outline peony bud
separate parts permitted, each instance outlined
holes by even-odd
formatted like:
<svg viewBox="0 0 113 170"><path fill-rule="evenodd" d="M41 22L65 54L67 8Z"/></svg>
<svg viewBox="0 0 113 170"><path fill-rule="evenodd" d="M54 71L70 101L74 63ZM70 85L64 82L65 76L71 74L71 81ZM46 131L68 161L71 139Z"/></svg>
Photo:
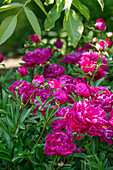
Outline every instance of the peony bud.
<svg viewBox="0 0 113 170"><path fill-rule="evenodd" d="M63 42L59 39L53 44L58 48L62 48Z"/></svg>
<svg viewBox="0 0 113 170"><path fill-rule="evenodd" d="M4 60L3 56L0 54L0 63Z"/></svg>
<svg viewBox="0 0 113 170"><path fill-rule="evenodd" d="M96 43L96 49L99 51L104 51L106 47L106 45L104 41L100 41Z"/></svg>
<svg viewBox="0 0 113 170"><path fill-rule="evenodd" d="M28 71L26 67L22 66L20 66L18 70L18 72L21 76L25 77L28 73Z"/></svg>
<svg viewBox="0 0 113 170"><path fill-rule="evenodd" d="M95 27L96 25L96 29L100 31L104 31L106 28L105 21L104 23L103 19L97 19L96 22Z"/></svg>
<svg viewBox="0 0 113 170"><path fill-rule="evenodd" d="M35 35L30 35L30 39L34 42L39 43L41 42L38 36L36 35L38 34L33 34ZM42 36L41 39L42 41Z"/></svg>
<svg viewBox="0 0 113 170"><path fill-rule="evenodd" d="M45 79L44 79L43 75L39 76L38 74L36 75L35 76L32 82L33 82L33 86L34 84L37 88L38 87L42 85L44 86Z"/></svg>

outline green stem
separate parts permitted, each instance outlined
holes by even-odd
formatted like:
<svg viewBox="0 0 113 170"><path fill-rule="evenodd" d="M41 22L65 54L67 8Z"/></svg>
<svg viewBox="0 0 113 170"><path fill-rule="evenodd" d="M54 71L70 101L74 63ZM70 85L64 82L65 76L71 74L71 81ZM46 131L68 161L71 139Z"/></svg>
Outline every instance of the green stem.
<svg viewBox="0 0 113 170"><path fill-rule="evenodd" d="M54 160L55 163L57 160L57 156L58 158L57 154ZM53 170L54 166L54 164L52 164L51 170Z"/></svg>
<svg viewBox="0 0 113 170"><path fill-rule="evenodd" d="M32 81L34 77L34 69L36 68L33 68L32 71Z"/></svg>
<svg viewBox="0 0 113 170"><path fill-rule="evenodd" d="M57 105L56 104L52 111L45 125L43 129L37 142L37 145L39 143L40 139L41 139L44 132L48 123L54 112L54 110L55 110Z"/></svg>
<svg viewBox="0 0 113 170"><path fill-rule="evenodd" d="M21 11L22 11L29 1L30 0L27 0L23 6L19 11L17 14L18 15L19 15Z"/></svg>
<svg viewBox="0 0 113 170"><path fill-rule="evenodd" d="M53 92L51 92L44 104L42 105L42 109L44 107L48 99L49 99Z"/></svg>
<svg viewBox="0 0 113 170"><path fill-rule="evenodd" d="M98 59L97 60L97 64L98 64L101 53L101 51L99 51ZM94 69L94 73L92 78L91 80L92 82L95 76L96 72Z"/></svg>
<svg viewBox="0 0 113 170"><path fill-rule="evenodd" d="M15 134L18 126L18 124L22 111L22 109L21 107L20 112L19 117L18 117L16 125Z"/></svg>
<svg viewBox="0 0 113 170"><path fill-rule="evenodd" d="M31 99L37 88L36 86L35 88L29 99L24 106L24 107L28 104Z"/></svg>

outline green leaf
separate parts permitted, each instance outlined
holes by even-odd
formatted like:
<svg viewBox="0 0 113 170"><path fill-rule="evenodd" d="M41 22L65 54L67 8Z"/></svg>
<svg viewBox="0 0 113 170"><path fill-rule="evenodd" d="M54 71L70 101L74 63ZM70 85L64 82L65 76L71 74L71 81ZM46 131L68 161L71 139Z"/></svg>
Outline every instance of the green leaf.
<svg viewBox="0 0 113 170"><path fill-rule="evenodd" d="M54 2L54 0L45 0L44 4L47 5L55 3Z"/></svg>
<svg viewBox="0 0 113 170"><path fill-rule="evenodd" d="M36 3L42 10L49 19L50 19L50 18L46 11L45 10L45 9L41 1L39 0L34 0Z"/></svg>
<svg viewBox="0 0 113 170"><path fill-rule="evenodd" d="M50 125L53 121L61 119L66 119L63 117L53 117L55 118L51 118L51 121L50 119L49 123Z"/></svg>
<svg viewBox="0 0 113 170"><path fill-rule="evenodd" d="M1 24L0 29L0 45L6 41L13 33L15 29L17 22L17 15L11 15L13 16L9 16L4 20L3 21Z"/></svg>
<svg viewBox="0 0 113 170"><path fill-rule="evenodd" d="M35 33L36 33L40 40L41 40L41 30L37 19L35 15L32 10L31 11L28 7L24 7L24 10L27 17Z"/></svg>
<svg viewBox="0 0 113 170"><path fill-rule="evenodd" d="M65 9L66 17L68 17L70 9L72 2L72 0L65 0L65 8L64 6Z"/></svg>
<svg viewBox="0 0 113 170"><path fill-rule="evenodd" d="M92 157L94 155L89 155L89 156L83 153L77 153L73 154L74 157L78 157L86 159L89 157Z"/></svg>
<svg viewBox="0 0 113 170"><path fill-rule="evenodd" d="M75 12L75 10L74 12L71 8L68 16L68 19L66 19L66 15L63 22L63 25L65 29L66 30L70 40L71 41L72 45L76 46L82 35L82 34L84 28L82 23L79 17Z"/></svg>
<svg viewBox="0 0 113 170"><path fill-rule="evenodd" d="M104 1L102 0L97 0L101 7L101 8L103 12L104 6Z"/></svg>
<svg viewBox="0 0 113 170"><path fill-rule="evenodd" d="M12 9L16 8L23 7L23 4L17 3L10 3L12 4L5 5L1 7L0 8L0 12L6 11Z"/></svg>
<svg viewBox="0 0 113 170"><path fill-rule="evenodd" d="M12 160L13 159L9 158L10 157L4 154L1 154L0 152L0 158L3 159L7 160L7 161L11 162Z"/></svg>
<svg viewBox="0 0 113 170"><path fill-rule="evenodd" d="M97 87L101 84L100 83L106 78L104 77L100 79L95 82L95 86Z"/></svg>
<svg viewBox="0 0 113 170"><path fill-rule="evenodd" d="M8 124L11 128L14 128L14 125L12 120L7 116L6 116Z"/></svg>
<svg viewBox="0 0 113 170"><path fill-rule="evenodd" d="M73 4L85 18L88 20L90 19L90 13L89 9L78 0L73 0Z"/></svg>
<svg viewBox="0 0 113 170"><path fill-rule="evenodd" d="M49 30L54 27L56 21L60 16L61 11L63 10L64 5L63 1L59 7L59 9L57 12L57 7L55 4L54 6L49 12L49 14L48 14L51 20L50 21L47 17L45 20L44 25L46 31Z"/></svg>
<svg viewBox="0 0 113 170"><path fill-rule="evenodd" d="M10 149L14 148L13 147L13 144L10 137L8 133L4 130L4 136L7 142L9 150Z"/></svg>
<svg viewBox="0 0 113 170"><path fill-rule="evenodd" d="M62 0L56 0L57 10L58 12L59 8L59 7L62 2Z"/></svg>
<svg viewBox="0 0 113 170"><path fill-rule="evenodd" d="M0 114L7 116L6 115L8 114L7 111L6 111L2 109L0 109Z"/></svg>
<svg viewBox="0 0 113 170"><path fill-rule="evenodd" d="M31 112L32 108L28 109L27 110L25 113L24 109L20 117L20 124L22 124L29 115Z"/></svg>

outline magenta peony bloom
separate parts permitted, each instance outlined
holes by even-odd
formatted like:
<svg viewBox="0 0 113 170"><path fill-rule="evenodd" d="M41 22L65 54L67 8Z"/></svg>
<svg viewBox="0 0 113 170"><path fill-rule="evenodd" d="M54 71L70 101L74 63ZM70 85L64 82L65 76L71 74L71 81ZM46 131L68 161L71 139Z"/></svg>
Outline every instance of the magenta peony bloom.
<svg viewBox="0 0 113 170"><path fill-rule="evenodd" d="M41 42L38 36L36 35L38 34L33 34L35 35L30 35L30 39L34 42L39 43ZM41 35L41 39L42 41L42 37Z"/></svg>
<svg viewBox="0 0 113 170"><path fill-rule="evenodd" d="M102 108L103 110L104 108L104 111L108 113L111 112L113 104L113 95L109 90L104 88L105 87L99 86L101 87L97 87L93 86L95 87L90 87L90 92L92 97L91 100L91 104L92 104L97 107L98 106Z"/></svg>
<svg viewBox="0 0 113 170"><path fill-rule="evenodd" d="M42 102L45 102L49 96L50 95L50 91L46 88L44 87L40 89L38 87L36 90L36 96L40 96Z"/></svg>
<svg viewBox="0 0 113 170"><path fill-rule="evenodd" d="M96 43L96 49L99 51L104 51L106 47L106 43L104 41L100 41Z"/></svg>
<svg viewBox="0 0 113 170"><path fill-rule="evenodd" d="M81 147L79 148L74 152L77 153L82 153L83 149Z"/></svg>
<svg viewBox="0 0 113 170"><path fill-rule="evenodd" d="M103 19L97 19L96 22L95 27L96 25L96 29L100 31L104 31L106 28L105 21L104 23Z"/></svg>
<svg viewBox="0 0 113 170"><path fill-rule="evenodd" d="M46 137L46 141L44 151L45 154L49 156L56 155L57 155L57 154L62 156L67 155L73 154L73 152L76 148L76 146L73 142L73 140L72 136L68 133L61 131L56 131L51 134L48 134Z"/></svg>
<svg viewBox="0 0 113 170"><path fill-rule="evenodd" d="M76 96L76 81L73 77L69 76L68 76L65 74L63 74L63 76L62 74L59 80L59 82L62 84L60 85L64 85L61 87L62 90L67 92L67 94L72 95L70 96L74 97L72 93L73 92ZM72 103L74 103L74 101L69 95L67 101L67 102Z"/></svg>
<svg viewBox="0 0 113 170"><path fill-rule="evenodd" d="M100 138L101 143L104 139L108 144L113 145L113 139L112 141L113 135L113 108L110 114L107 118L105 125L103 127L103 136L100 137Z"/></svg>
<svg viewBox="0 0 113 170"><path fill-rule="evenodd" d="M86 53L82 53L82 57L80 59L79 63L81 67L81 68L87 76L93 76L94 72L94 71L97 67L98 55L100 54L96 52L92 53L94 52L84 52ZM107 65L107 59L103 56L101 55L99 59L103 58L101 62L102 63L104 64L102 65L101 65L99 69L98 69L96 73L98 76L98 72L102 71L100 72L106 71L109 67ZM96 75L95 74L95 79L97 79Z"/></svg>
<svg viewBox="0 0 113 170"><path fill-rule="evenodd" d="M63 42L59 39L54 43L54 47L55 46L58 48L62 48L63 44Z"/></svg>
<svg viewBox="0 0 113 170"><path fill-rule="evenodd" d="M48 48L43 48L41 49L39 48L33 51L29 51L24 55L26 56L21 59L25 62L24 66L27 67L31 68L36 67L36 66L41 64L42 65L46 64L46 60L49 60L51 55L52 55L52 49Z"/></svg>
<svg viewBox="0 0 113 170"><path fill-rule="evenodd" d="M66 114L66 122L68 126L68 128L72 133L74 132L78 133L78 132L82 134L87 133L92 136L101 136L103 131L102 125L103 127L104 125L104 119L106 115L105 111L99 107L94 107L94 106L90 104L88 100L84 99L83 101L80 101L76 103L75 102L71 111L70 109L70 112Z"/></svg>
<svg viewBox="0 0 113 170"><path fill-rule="evenodd" d="M0 63L4 60L3 56L0 54Z"/></svg>
<svg viewBox="0 0 113 170"><path fill-rule="evenodd" d="M58 101L59 104L62 104L66 102L68 98L67 92L63 90L61 90L60 88L58 89L53 93L55 97L54 99L57 101Z"/></svg>
<svg viewBox="0 0 113 170"><path fill-rule="evenodd" d="M61 66L56 63L49 65L45 65L44 73L43 74L45 78L57 78L63 74L65 70L65 67Z"/></svg>
<svg viewBox="0 0 113 170"><path fill-rule="evenodd" d="M79 47L75 50L78 52L89 52L89 49L86 47Z"/></svg>
<svg viewBox="0 0 113 170"><path fill-rule="evenodd" d="M106 39L106 45L107 47L111 47L113 45L113 41L111 40L107 37L106 37L105 41Z"/></svg>
<svg viewBox="0 0 113 170"><path fill-rule="evenodd" d="M40 77L37 73L37 75L35 75L33 81L32 80L33 85L36 85L34 86L39 87L41 85L43 85L44 87L45 80L42 74Z"/></svg>
<svg viewBox="0 0 113 170"><path fill-rule="evenodd" d="M54 115L54 117L64 117L64 119L59 119L54 121L49 125L54 128L52 131L53 132L59 130L63 130L66 126L66 113L68 113L70 108L69 107L68 105L67 108L62 108L64 107L59 108L59 109Z"/></svg>
<svg viewBox="0 0 113 170"><path fill-rule="evenodd" d="M91 44L88 42L85 43L85 47L87 47L88 49L94 49L94 46L93 46L95 43L94 42L91 42ZM92 44L92 45L91 45Z"/></svg>
<svg viewBox="0 0 113 170"><path fill-rule="evenodd" d="M25 77L28 73L28 71L26 67L20 66L18 70L18 72L21 76Z"/></svg>
<svg viewBox="0 0 113 170"><path fill-rule="evenodd" d="M88 84L82 83L78 83L76 86L76 90L78 95L85 97L90 97L90 86Z"/></svg>
<svg viewBox="0 0 113 170"><path fill-rule="evenodd" d="M51 89L53 89L60 88L60 84L57 79L51 80L53 79L49 79L48 83Z"/></svg>
<svg viewBox="0 0 113 170"><path fill-rule="evenodd" d="M21 95L22 97L23 95L22 102L24 105L29 99L32 94L31 100L29 101L33 102L34 102L34 101L36 97L36 91L32 96L33 91L34 93L35 87L35 86L28 83L30 82L25 81L15 81L14 84L11 85L8 90L13 92L16 97L15 89L18 88L17 91L20 99ZM10 92L9 93L10 95Z"/></svg>
<svg viewBox="0 0 113 170"><path fill-rule="evenodd" d="M70 64L68 63L73 64L77 64L80 59L80 58L82 55L82 53L80 52L74 52L76 53L71 53L63 57L65 58L64 59L59 61L66 64Z"/></svg>

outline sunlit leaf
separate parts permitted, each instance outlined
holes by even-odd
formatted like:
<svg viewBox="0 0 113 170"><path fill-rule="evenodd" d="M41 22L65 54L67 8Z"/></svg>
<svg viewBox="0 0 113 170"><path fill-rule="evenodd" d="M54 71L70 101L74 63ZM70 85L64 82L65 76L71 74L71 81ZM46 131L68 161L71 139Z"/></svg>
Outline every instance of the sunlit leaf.
<svg viewBox="0 0 113 170"><path fill-rule="evenodd" d="M13 33L15 29L17 22L17 15L12 15L14 16L9 16L4 20L3 21L0 26L0 45L6 41Z"/></svg>
<svg viewBox="0 0 113 170"><path fill-rule="evenodd" d="M66 30L70 40L72 44L72 45L76 46L82 35L83 30L84 28L82 23L79 17L74 10L70 9L69 16L68 14L68 18L67 20L66 15L63 22L63 25L65 29Z"/></svg>
<svg viewBox="0 0 113 170"><path fill-rule="evenodd" d="M41 40L41 31L37 18L33 12L32 10L31 10L27 7L25 7L24 10L27 17L35 33L36 33L40 40Z"/></svg>

